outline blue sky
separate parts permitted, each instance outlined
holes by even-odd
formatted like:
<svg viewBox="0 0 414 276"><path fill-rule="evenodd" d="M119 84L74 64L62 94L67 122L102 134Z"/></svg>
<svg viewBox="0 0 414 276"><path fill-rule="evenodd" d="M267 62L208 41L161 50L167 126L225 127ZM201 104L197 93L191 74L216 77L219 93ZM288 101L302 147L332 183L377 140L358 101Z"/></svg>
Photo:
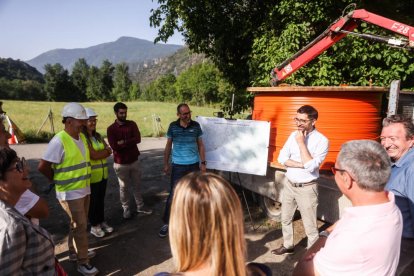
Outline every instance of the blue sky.
<svg viewBox="0 0 414 276"><path fill-rule="evenodd" d="M88 47L107 42L114 41L122 36L129 36L153 41L157 34L157 29L149 27L150 10L158 6L157 1L145 0L0 0L0 57L27 60L31 59L46 51L61 48L68 49ZM168 44L184 44L181 35L177 34L168 40Z"/></svg>

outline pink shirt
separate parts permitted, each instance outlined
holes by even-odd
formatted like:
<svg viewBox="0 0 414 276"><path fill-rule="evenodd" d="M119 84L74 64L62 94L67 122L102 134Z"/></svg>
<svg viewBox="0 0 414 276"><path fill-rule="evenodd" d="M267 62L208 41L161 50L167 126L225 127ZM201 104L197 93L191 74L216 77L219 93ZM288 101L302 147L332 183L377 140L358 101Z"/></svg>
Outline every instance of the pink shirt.
<svg viewBox="0 0 414 276"><path fill-rule="evenodd" d="M346 208L342 217L328 238L325 245L314 257L314 266L316 271L322 275L366 275L385 276L394 275L398 264L402 229L402 217L398 208L395 204L394 196L390 191L388 195L390 202L376 205L352 207Z"/></svg>

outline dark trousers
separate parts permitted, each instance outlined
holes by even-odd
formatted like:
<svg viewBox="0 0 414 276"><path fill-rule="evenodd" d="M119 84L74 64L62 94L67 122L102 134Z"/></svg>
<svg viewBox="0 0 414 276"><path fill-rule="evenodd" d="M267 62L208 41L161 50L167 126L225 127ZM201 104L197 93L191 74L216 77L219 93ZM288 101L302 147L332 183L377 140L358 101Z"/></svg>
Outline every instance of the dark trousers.
<svg viewBox="0 0 414 276"><path fill-rule="evenodd" d="M103 179L103 180L97 183L91 183L90 188L91 188L90 203L88 217L90 222L92 226L95 226L105 221L104 214L104 202L107 184L107 179Z"/></svg>
<svg viewBox="0 0 414 276"><path fill-rule="evenodd" d="M177 183L182 177L191 172L198 171L200 170L199 166L199 162L193 164L187 165L172 164L171 174L170 187L170 192L166 202L165 211L163 217L163 222L166 224L170 223L169 222L171 205L174 193L174 190Z"/></svg>

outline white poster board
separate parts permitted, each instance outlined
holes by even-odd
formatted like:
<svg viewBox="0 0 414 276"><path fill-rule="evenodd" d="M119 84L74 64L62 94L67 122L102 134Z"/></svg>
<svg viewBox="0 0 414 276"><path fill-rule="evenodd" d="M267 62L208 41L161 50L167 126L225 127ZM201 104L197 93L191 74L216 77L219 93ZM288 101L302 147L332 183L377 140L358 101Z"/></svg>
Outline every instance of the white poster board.
<svg viewBox="0 0 414 276"><path fill-rule="evenodd" d="M267 164L270 129L270 122L263 121L243 120L229 120L224 118L206 117L198 116L196 120L200 123L203 133L202 139L205 146L206 160L208 169L212 169L258 175L266 175Z"/></svg>

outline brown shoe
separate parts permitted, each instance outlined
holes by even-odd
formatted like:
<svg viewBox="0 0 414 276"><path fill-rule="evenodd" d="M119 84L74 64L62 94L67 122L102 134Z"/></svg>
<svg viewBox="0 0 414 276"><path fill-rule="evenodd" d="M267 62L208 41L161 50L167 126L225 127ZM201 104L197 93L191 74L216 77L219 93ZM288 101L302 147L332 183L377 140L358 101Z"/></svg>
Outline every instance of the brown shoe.
<svg viewBox="0 0 414 276"><path fill-rule="evenodd" d="M277 255L289 255L294 254L294 248L289 249L285 248L282 244L282 246L276 249L272 250L271 251L272 254Z"/></svg>

